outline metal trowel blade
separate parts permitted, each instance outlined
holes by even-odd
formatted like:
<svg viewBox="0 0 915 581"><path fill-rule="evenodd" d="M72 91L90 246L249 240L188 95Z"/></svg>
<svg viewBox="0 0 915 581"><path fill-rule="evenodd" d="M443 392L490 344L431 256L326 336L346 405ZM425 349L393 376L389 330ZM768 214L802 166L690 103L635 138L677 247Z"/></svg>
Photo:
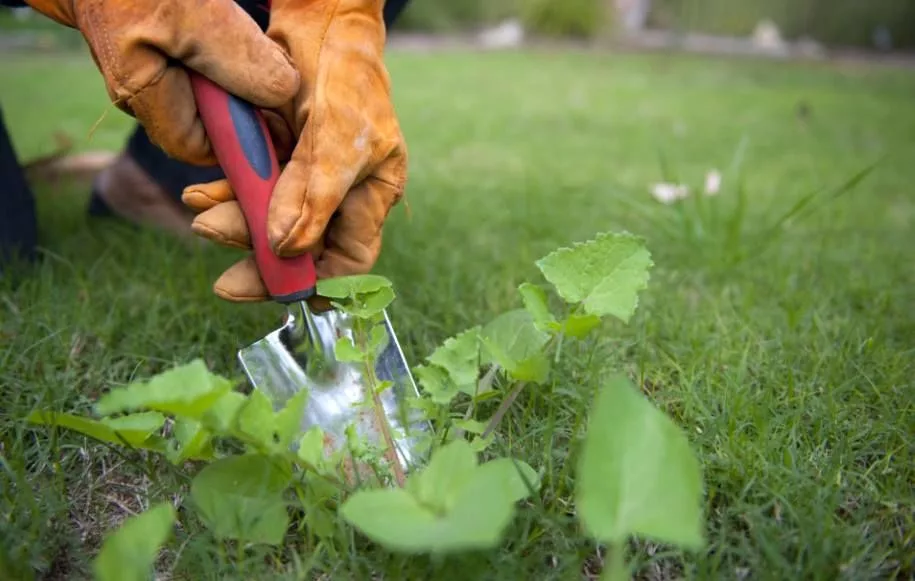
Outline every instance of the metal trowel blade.
<svg viewBox="0 0 915 581"><path fill-rule="evenodd" d="M262 339L238 351L238 358L251 384L263 392L279 407L301 390L308 390L302 424L303 432L317 425L330 440L331 447L338 449L346 443L346 428L354 423L358 432L376 442L382 442L371 411L363 405L371 383L361 364L335 360L334 349L337 339L344 337L353 338L353 317L335 309L314 314L304 301L289 306L285 323ZM409 399L418 397L418 390L388 317L384 311L383 325L386 333L384 346L376 361L375 374L382 381L389 381L394 385L380 394L386 418L391 428L401 465L407 471L425 461L424 442L432 427L409 403Z"/></svg>

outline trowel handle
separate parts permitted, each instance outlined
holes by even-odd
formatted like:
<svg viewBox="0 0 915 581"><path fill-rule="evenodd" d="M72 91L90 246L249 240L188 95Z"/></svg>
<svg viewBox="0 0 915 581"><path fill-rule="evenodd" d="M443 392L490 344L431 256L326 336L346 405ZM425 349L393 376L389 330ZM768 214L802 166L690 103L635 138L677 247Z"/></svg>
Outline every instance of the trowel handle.
<svg viewBox="0 0 915 581"><path fill-rule="evenodd" d="M269 203L279 175L278 160L263 117L252 105L230 94L207 78L189 70L199 112L218 161L227 178L240 205L248 226L256 261L262 280L274 300L281 303L289 303L308 298L315 293L316 275L312 256L308 253L290 258L281 258L272 251L267 235L267 219Z"/></svg>

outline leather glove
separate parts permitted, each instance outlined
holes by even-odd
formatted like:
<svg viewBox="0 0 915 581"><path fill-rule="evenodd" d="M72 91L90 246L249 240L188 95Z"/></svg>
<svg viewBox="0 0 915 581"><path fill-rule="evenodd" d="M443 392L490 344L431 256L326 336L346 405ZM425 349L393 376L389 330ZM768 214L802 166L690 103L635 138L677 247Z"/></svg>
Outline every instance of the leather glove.
<svg viewBox="0 0 915 581"><path fill-rule="evenodd" d="M267 219L268 238L275 253L284 257L311 251L319 279L367 272L372 268L380 252L382 226L391 208L402 198L407 175L407 151L391 100L389 75L383 63L385 31L382 15L384 0L273 0L267 35L288 51L302 78L300 91L290 104L263 112L281 164L285 162L272 196ZM189 186L183 193L184 203L199 213L192 224L195 233L222 245L249 250L251 246L245 219L227 180ZM236 302L268 300L269 296L251 254L225 271L214 284L214 293L224 299Z"/></svg>
<svg viewBox="0 0 915 581"><path fill-rule="evenodd" d="M145 128L151 140L171 156L186 162L201 165L217 164L199 117L186 67L197 71L229 91L261 107L276 107L291 100L299 89L299 75L283 50L265 36L254 20L231 0L26 0L33 9L65 25L79 30L87 42L94 60L103 75L109 96L118 108L136 118Z"/></svg>

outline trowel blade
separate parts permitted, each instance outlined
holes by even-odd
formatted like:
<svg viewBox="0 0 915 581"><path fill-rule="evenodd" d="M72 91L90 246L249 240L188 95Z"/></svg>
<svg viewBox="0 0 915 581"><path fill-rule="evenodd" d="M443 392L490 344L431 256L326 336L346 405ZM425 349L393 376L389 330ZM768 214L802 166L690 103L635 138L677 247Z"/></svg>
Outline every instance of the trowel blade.
<svg viewBox="0 0 915 581"><path fill-rule="evenodd" d="M289 307L285 323L258 341L238 351L238 358L251 384L263 392L279 407L301 390L308 390L302 424L303 432L317 425L330 439L331 448L341 448L346 441L346 427L355 423L357 431L381 444L380 435L374 425L371 412L362 403L366 400L369 381L361 364L337 361L334 355L335 342L342 337L353 338L353 317L335 309L319 313L313 313L305 303L296 303ZM390 381L393 385L379 396L393 433L398 455L405 471L425 462L424 436L430 433L431 425L420 416L417 409L409 407L409 399L419 396L418 391L386 311L384 313L385 345L376 360L375 373L380 381Z"/></svg>

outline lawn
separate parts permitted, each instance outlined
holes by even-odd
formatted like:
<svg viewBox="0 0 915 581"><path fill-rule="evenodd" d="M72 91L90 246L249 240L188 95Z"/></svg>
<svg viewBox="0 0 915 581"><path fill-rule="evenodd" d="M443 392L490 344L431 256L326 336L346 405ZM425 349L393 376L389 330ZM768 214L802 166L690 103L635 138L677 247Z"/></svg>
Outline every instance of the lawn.
<svg viewBox="0 0 915 581"><path fill-rule="evenodd" d="M517 285L540 279L533 262L549 251L612 229L644 235L654 260L651 281L630 324L604 323L600 337L568 353L555 391L525 392L506 418L499 444L537 468L567 462L595 386L611 371L623 369L685 430L704 468L708 547L697 555L635 545L639 575L647 579L904 579L915 575L915 478L912 389L915 319L912 221L915 210L915 78L905 70L680 57L562 52L475 53L455 51L424 54L392 51L389 58L397 105L412 156L407 202L391 214L377 271L393 280L399 296L390 311L408 358L416 364L445 338L519 305ZM240 306L223 303L210 294L210 283L238 254L210 247L190 249L163 236L85 217L83 186L39 186L43 263L0 280L0 507L0 578L83 579L101 535L127 515L186 486L186 476L164 466L154 468L82 437L27 427L20 419L36 408L86 411L103 390L201 356L216 372L236 376L235 350L274 327L281 313L272 305ZM542 493L548 513L522 509L500 549L441 560L397 557L374 548L334 558L319 550L280 566L255 558L235 563L205 534L180 536L168 563L177 578L295 579L305 563L335 579L367 579L375 571L390 579L576 579L596 552L568 515L570 482L556 477ZM119 147L130 128L129 120L109 106L101 83L88 57L7 56L0 62L0 102L23 159L49 152L55 131L66 131L84 149ZM651 199L649 186L667 177L700 189L707 170L724 172L719 195L669 207ZM815 191L824 193L791 220L778 220ZM874 162L874 169L851 189L842 186Z"/></svg>

